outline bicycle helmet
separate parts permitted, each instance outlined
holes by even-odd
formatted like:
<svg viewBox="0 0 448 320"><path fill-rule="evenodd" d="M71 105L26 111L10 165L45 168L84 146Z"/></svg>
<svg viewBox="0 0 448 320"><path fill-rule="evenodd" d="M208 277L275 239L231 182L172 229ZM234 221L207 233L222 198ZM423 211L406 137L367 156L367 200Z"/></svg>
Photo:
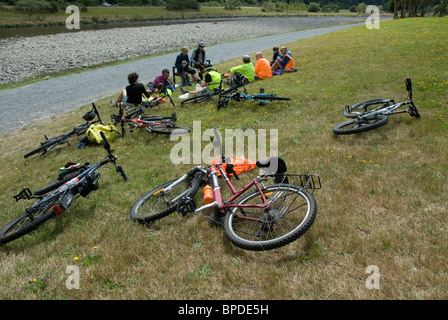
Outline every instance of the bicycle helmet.
<svg viewBox="0 0 448 320"><path fill-rule="evenodd" d="M247 83L247 80L244 75L238 72L237 72L233 78L232 77L232 82L233 84L238 86L242 86L242 85Z"/></svg>
<svg viewBox="0 0 448 320"><path fill-rule="evenodd" d="M94 119L96 115L94 111L92 110L88 112L83 116L84 121L85 120L86 121L90 121Z"/></svg>
<svg viewBox="0 0 448 320"><path fill-rule="evenodd" d="M199 42L198 43L199 48L200 47L204 47L205 45L205 43L201 41Z"/></svg>

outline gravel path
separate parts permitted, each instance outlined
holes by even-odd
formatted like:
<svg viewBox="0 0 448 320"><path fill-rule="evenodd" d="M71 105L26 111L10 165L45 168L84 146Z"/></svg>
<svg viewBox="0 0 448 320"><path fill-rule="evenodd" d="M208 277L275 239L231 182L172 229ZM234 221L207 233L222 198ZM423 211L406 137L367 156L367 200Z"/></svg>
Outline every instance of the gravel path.
<svg viewBox="0 0 448 320"><path fill-rule="evenodd" d="M178 48L184 45L194 47L200 39L207 43L207 55L213 63L217 63L287 43L361 25L362 23L319 28L293 32L287 32L301 28L335 24L354 21L348 17L326 18L303 18L281 18L281 25L277 18L246 19L242 21L197 23L158 27L145 27L78 32L71 34L60 34L27 38L18 37L0 41L1 47L8 45L7 50L2 50L0 58L0 73L3 77L9 74L20 74L26 78L30 74L51 68L55 71L72 67L77 68L136 57L143 55L166 52L176 50L176 52L67 76L42 81L16 88L0 91L0 111L2 115L0 122L0 133L27 125L55 114L66 112L100 99L117 93L125 86L128 73L132 71L140 72L142 82L154 79L164 67L170 68L174 63ZM262 34L273 34L268 36L224 43L210 46L210 44L258 36ZM27 73L19 69L25 65L29 67Z"/></svg>

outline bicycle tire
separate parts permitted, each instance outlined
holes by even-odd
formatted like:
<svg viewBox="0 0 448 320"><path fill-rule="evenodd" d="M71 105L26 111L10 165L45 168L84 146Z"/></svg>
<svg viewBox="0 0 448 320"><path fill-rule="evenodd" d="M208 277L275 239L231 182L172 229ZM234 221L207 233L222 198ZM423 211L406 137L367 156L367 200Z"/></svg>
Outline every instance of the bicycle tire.
<svg viewBox="0 0 448 320"><path fill-rule="evenodd" d="M317 213L317 204L313 196L306 190L293 185L283 184L275 184L266 187L263 191L266 197L274 196L277 197L270 205L267 211L263 208L244 207L234 208L228 211L225 217L224 227L224 231L228 239L236 246L246 250L257 251L262 251L275 249L286 245L294 241L304 234L312 225ZM260 193L256 190L243 197L237 204L261 204ZM289 199L290 195L294 199ZM251 200L257 200L252 203Z"/></svg>
<svg viewBox="0 0 448 320"><path fill-rule="evenodd" d="M43 142L43 144L39 147L24 155L24 158L27 158L31 156L40 152L46 153L50 147L55 146L59 144L62 144L63 141L66 141L66 138L59 137L59 138L50 139L50 140ZM50 141L52 142L47 142Z"/></svg>
<svg viewBox="0 0 448 320"><path fill-rule="evenodd" d="M171 204L167 204L167 200L166 194L161 192L164 188L168 186L178 179L175 179L164 183L151 190L136 201L130 211L130 216L132 220L142 223L154 222L167 216L177 210L178 202ZM196 176L190 181L186 180L171 190L170 193L174 195L172 199L184 193L186 197L192 198L198 192L200 183L200 178ZM185 191L179 192L184 189Z"/></svg>
<svg viewBox="0 0 448 320"><path fill-rule="evenodd" d="M65 175L62 179L58 179L54 181L53 181L41 188L34 192L34 195L41 196L60 187L62 185L80 174L81 173L85 171L87 169L81 168L83 169L76 170Z"/></svg>
<svg viewBox="0 0 448 320"><path fill-rule="evenodd" d="M351 120L341 123L337 125L333 128L333 133L338 135L342 135L359 133L371 130L380 127L384 125L388 122L389 118L384 115L379 114L375 117L370 119L363 120L361 121L357 119Z"/></svg>
<svg viewBox="0 0 448 320"><path fill-rule="evenodd" d="M48 201L44 203L38 209L36 213L32 214L27 213L26 211L19 215L4 226L0 231L0 244L5 244L21 237L36 229L48 220L56 215L52 207L59 201L58 198L53 198Z"/></svg>
<svg viewBox="0 0 448 320"><path fill-rule="evenodd" d="M163 124L159 124L146 127L145 130L150 133L167 134L167 135L172 134L174 130L178 130L175 132L180 135L187 134L191 131L189 127L178 126L171 122L169 123Z"/></svg>
<svg viewBox="0 0 448 320"><path fill-rule="evenodd" d="M195 103L199 103L208 100L212 100L212 95L210 94L205 94L203 95L199 95L189 98L186 99L181 102L181 106L182 104Z"/></svg>
<svg viewBox="0 0 448 320"><path fill-rule="evenodd" d="M27 158L31 156L40 152L46 153L44 152L48 151L46 149L50 147L52 145L54 144L52 144L50 145L43 145L39 147L24 155L24 158Z"/></svg>
<svg viewBox="0 0 448 320"><path fill-rule="evenodd" d="M373 99L362 101L351 106L348 106L349 110L345 109L344 112L344 116L348 117L349 118L356 118L360 115L364 113L377 108L381 105L383 105L390 102L390 99L378 98L374 99Z"/></svg>
<svg viewBox="0 0 448 320"><path fill-rule="evenodd" d="M282 100L284 101L291 100L290 98L286 97L279 97L275 95L253 95L253 99L256 100Z"/></svg>

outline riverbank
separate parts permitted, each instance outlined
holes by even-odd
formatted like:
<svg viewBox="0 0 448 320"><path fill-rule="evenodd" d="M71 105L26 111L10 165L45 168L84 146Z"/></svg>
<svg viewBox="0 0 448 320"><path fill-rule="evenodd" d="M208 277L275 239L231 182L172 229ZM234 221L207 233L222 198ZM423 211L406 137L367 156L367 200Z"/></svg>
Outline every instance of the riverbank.
<svg viewBox="0 0 448 320"><path fill-rule="evenodd" d="M204 41L206 46L272 34L277 34L304 29L353 23L362 21L363 17L353 17L333 16L331 17L288 17L250 18L227 21L200 22L185 24L124 28L116 28L105 30L73 31L75 32L32 37L17 37L0 40L0 45L3 49L0 53L0 84L4 85L23 81L51 74L56 74L64 70L79 70L101 65L169 52L178 51L184 45L194 48L199 40Z"/></svg>
<svg viewBox="0 0 448 320"><path fill-rule="evenodd" d="M165 7L142 6L136 7L115 6L113 7L89 7L80 12L80 22L82 26L97 25L104 25L126 23L138 23L173 20L205 19L228 18L255 17L310 16L360 16L348 10L342 10L338 13L317 12L317 13L305 11L291 10L286 10L282 12L272 11L262 11L261 7L242 7L241 10L226 10L221 7L201 7L200 10L168 11ZM6 29L10 28L29 27L42 27L65 26L65 21L69 15L62 11L51 13L30 13L14 11L12 7L3 7L7 9L0 10L0 28Z"/></svg>

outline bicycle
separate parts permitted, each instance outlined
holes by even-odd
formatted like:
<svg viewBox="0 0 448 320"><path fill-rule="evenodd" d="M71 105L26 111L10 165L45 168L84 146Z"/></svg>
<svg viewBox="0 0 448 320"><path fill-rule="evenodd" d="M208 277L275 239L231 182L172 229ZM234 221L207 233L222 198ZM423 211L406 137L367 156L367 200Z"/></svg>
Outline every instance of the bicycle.
<svg viewBox="0 0 448 320"><path fill-rule="evenodd" d="M117 158L110 146L103 132L100 132L103 141L103 145L107 153L107 157L103 160L91 166L86 162L85 169L74 177L57 188L53 186L55 190L47 195L39 194L33 194L29 188L25 188L18 194L13 197L17 201L24 199L30 200L33 199L39 199L27 209L0 229L0 244L5 244L21 237L36 229L48 220L65 212L73 205L73 201L76 195L80 195L85 198L90 192L98 189L100 174L97 170L101 167L109 163L113 163L118 174L122 176L124 180L128 179L122 167L116 163ZM46 191L50 192L51 188Z"/></svg>
<svg viewBox="0 0 448 320"><path fill-rule="evenodd" d="M264 89L260 89L260 93L258 94L247 95L246 93L235 92L229 95L223 94L219 94L219 99L217 103L217 107L218 111L229 104L230 100L233 100L239 102L243 102L249 100L253 100L258 101L262 104L265 103L269 103L275 100L281 100L286 101L291 99L288 97L279 97L275 94L269 93L264 93Z"/></svg>
<svg viewBox="0 0 448 320"><path fill-rule="evenodd" d="M223 89L223 86L225 75L222 75L219 87L215 88L212 90L208 88L204 88L204 90L190 98L185 99L181 103L181 105L189 103L197 103L202 102L208 100L213 100L214 96L223 94L224 95L230 94L236 91L241 87L243 88L245 93L247 93L246 87L244 85L248 83L242 75L243 74L237 73L235 77L229 83L230 87Z"/></svg>
<svg viewBox="0 0 448 320"><path fill-rule="evenodd" d="M120 123L121 125L122 137L126 136L125 135L125 124L127 123L130 128L130 132L133 132L134 128L144 128L148 133L169 134L173 133L176 129L176 134L187 134L191 131L190 128L176 125L177 118L176 113L173 112L170 117L150 116L141 116L145 111L147 107L147 104L142 104L141 106L131 111L124 115L124 111L121 105L119 105L119 115L112 114L111 119L115 124Z"/></svg>
<svg viewBox="0 0 448 320"><path fill-rule="evenodd" d="M345 116L352 119L336 125L333 129L333 133L338 135L353 134L368 131L385 125L389 120L389 116L402 113L409 113L411 117L420 118L420 115L414 103L412 91L412 82L410 78L406 78L405 82L406 88L408 92L409 100L397 103L392 99L377 98L360 102L350 106L346 106L344 112ZM409 105L409 107L405 110L399 110L401 107Z"/></svg>
<svg viewBox="0 0 448 320"><path fill-rule="evenodd" d="M72 131L67 133L50 139L44 134L45 141L41 142L41 146L24 155L24 158L27 158L31 156L40 152L44 154L51 150L57 146L64 143L68 143L67 139L74 135L78 135L79 136L85 133L92 124L99 123L104 124L100 117L97 107L93 102L92 105L92 109L83 116L83 118L86 122L80 126L74 127ZM98 120L92 121L96 116Z"/></svg>
<svg viewBox="0 0 448 320"><path fill-rule="evenodd" d="M235 245L243 249L255 251L269 250L281 247L290 243L302 236L311 226L317 214L317 205L313 195L314 190L322 188L319 175L309 174L286 174L286 165L281 158L272 157L265 161L257 161L256 165L264 170L263 174L255 178L240 190L236 190L230 179L231 176L239 180L232 163L227 162L224 170L223 165L228 159L221 151L221 160L207 167L197 166L181 177L161 184L142 196L133 206L130 211L130 218L142 224L152 222L165 217L177 211L180 217L190 213L194 214L209 208L213 208L218 221L211 217L209 221L221 225L227 238ZM194 199L200 185L211 185L213 196L202 206L198 208ZM228 199L223 201L218 178L218 171L233 195ZM216 128L214 134L213 146L222 149L220 140ZM264 185L270 179L274 179L274 184ZM277 161L277 170L274 168ZM254 186L255 190L249 191Z"/></svg>

